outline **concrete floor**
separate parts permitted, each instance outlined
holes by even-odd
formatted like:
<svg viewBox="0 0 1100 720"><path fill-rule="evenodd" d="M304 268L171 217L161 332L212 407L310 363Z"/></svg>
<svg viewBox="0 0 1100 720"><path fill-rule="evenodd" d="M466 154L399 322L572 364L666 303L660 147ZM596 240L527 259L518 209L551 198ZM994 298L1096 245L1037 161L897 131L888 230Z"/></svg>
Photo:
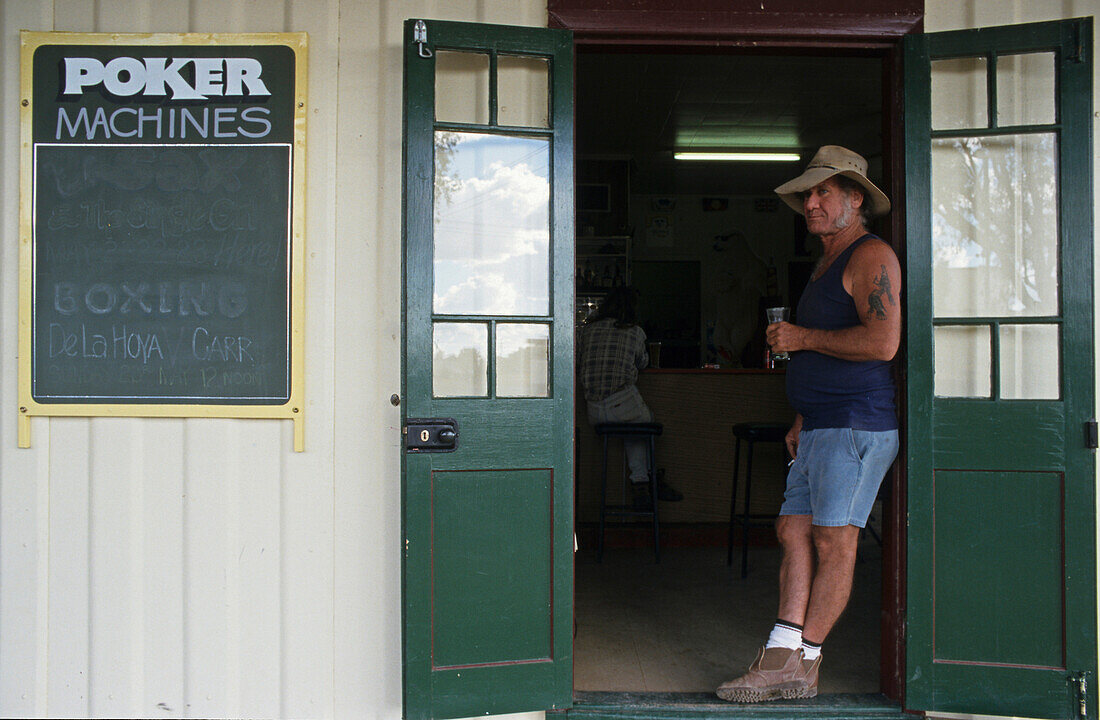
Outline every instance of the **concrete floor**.
<svg viewBox="0 0 1100 720"><path fill-rule="evenodd" d="M576 557L576 589L575 690L580 691L663 692L712 692L721 682L741 674L752 661L774 623L778 601L778 548L754 548L750 550L748 579L740 579L739 556L735 551L734 566L726 567L726 548L662 548L661 562L655 565L652 549L606 549L602 565L595 562L594 550L581 548ZM848 609L824 645L820 693L875 693L879 691L879 614L881 599L881 550L871 539L861 543L861 562L857 564L855 585Z"/></svg>

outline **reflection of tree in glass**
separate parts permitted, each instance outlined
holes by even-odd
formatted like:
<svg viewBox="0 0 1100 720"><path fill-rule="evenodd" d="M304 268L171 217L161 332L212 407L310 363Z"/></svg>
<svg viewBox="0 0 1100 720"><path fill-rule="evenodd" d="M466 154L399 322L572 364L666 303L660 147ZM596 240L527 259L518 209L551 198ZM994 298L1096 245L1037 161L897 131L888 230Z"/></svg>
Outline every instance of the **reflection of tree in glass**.
<svg viewBox="0 0 1100 720"><path fill-rule="evenodd" d="M461 187L461 181L454 172L453 165L455 154L455 148L460 138L458 133L448 132L436 132L434 138L435 163L434 184L434 208L437 221L441 206L450 204L453 193L458 191Z"/></svg>
<svg viewBox="0 0 1100 720"><path fill-rule="evenodd" d="M447 352L437 346L433 353L433 394L440 397L453 396L484 396L487 391L487 366L486 359L482 351L470 347L462 348L456 353Z"/></svg>
<svg viewBox="0 0 1100 720"><path fill-rule="evenodd" d="M1056 209L1057 197L1054 137L1048 133L1043 135L953 139L936 142L933 153L935 200L933 211L933 261L939 272L947 272L963 281L981 293L982 314L1043 314L1056 312L1058 253ZM973 272L984 275L981 280Z"/></svg>
<svg viewBox="0 0 1100 720"><path fill-rule="evenodd" d="M504 348L497 358L497 394L501 396L544 397L548 395L548 377L549 355L548 339L545 335L541 337L516 338L511 342L512 347Z"/></svg>

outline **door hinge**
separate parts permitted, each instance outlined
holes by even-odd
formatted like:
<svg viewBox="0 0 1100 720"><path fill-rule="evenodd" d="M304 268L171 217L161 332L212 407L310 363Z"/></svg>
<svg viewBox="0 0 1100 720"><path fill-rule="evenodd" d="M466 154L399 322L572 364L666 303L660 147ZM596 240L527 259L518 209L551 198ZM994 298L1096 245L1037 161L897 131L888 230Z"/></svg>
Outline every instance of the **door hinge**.
<svg viewBox="0 0 1100 720"><path fill-rule="evenodd" d="M1098 441L1098 425L1096 419L1091 419L1086 421L1084 426L1085 442L1086 448L1096 450L1100 444Z"/></svg>
<svg viewBox="0 0 1100 720"><path fill-rule="evenodd" d="M1070 51L1067 57L1068 62L1079 63L1084 62L1084 48L1082 34L1081 21L1072 23L1072 38L1070 47Z"/></svg>
<svg viewBox="0 0 1100 720"><path fill-rule="evenodd" d="M414 26L414 37L413 42L418 45L418 53L420 57L429 58L433 55L432 51L426 47L428 41L427 36L427 30L426 23L422 20L417 20Z"/></svg>
<svg viewBox="0 0 1100 720"><path fill-rule="evenodd" d="M1088 716L1088 693L1087 678L1089 674L1086 670L1066 678L1069 682L1076 686L1076 690L1078 702L1078 712L1080 720L1087 720Z"/></svg>

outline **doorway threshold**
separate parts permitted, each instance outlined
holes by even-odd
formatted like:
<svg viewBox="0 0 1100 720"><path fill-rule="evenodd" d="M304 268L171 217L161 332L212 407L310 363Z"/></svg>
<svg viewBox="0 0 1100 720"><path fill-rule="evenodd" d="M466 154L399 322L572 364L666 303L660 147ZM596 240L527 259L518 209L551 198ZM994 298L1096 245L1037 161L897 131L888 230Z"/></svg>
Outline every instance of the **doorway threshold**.
<svg viewBox="0 0 1100 720"><path fill-rule="evenodd" d="M641 693L619 692L576 692L572 709L548 712L546 717L561 720L721 720L727 718L770 718L780 720L896 720L913 717L906 714L899 705L880 694L827 694L808 700L779 700L754 704L726 703L710 693Z"/></svg>

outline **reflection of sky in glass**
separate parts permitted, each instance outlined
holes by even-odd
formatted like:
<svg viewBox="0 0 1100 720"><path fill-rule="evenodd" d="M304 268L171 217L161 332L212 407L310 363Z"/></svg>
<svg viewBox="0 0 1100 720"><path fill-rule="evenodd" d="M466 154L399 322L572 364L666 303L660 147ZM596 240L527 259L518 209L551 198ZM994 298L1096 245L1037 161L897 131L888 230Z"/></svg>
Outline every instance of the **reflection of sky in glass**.
<svg viewBox="0 0 1100 720"><path fill-rule="evenodd" d="M434 271L434 310L439 314L547 315L549 310L549 142L543 139L470 133L435 132Z"/></svg>
<svg viewBox="0 0 1100 720"><path fill-rule="evenodd" d="M1058 313L1058 269L1056 144L1052 133L991 138L957 138L932 141L933 215L932 219L933 279L936 316L1043 315Z"/></svg>

